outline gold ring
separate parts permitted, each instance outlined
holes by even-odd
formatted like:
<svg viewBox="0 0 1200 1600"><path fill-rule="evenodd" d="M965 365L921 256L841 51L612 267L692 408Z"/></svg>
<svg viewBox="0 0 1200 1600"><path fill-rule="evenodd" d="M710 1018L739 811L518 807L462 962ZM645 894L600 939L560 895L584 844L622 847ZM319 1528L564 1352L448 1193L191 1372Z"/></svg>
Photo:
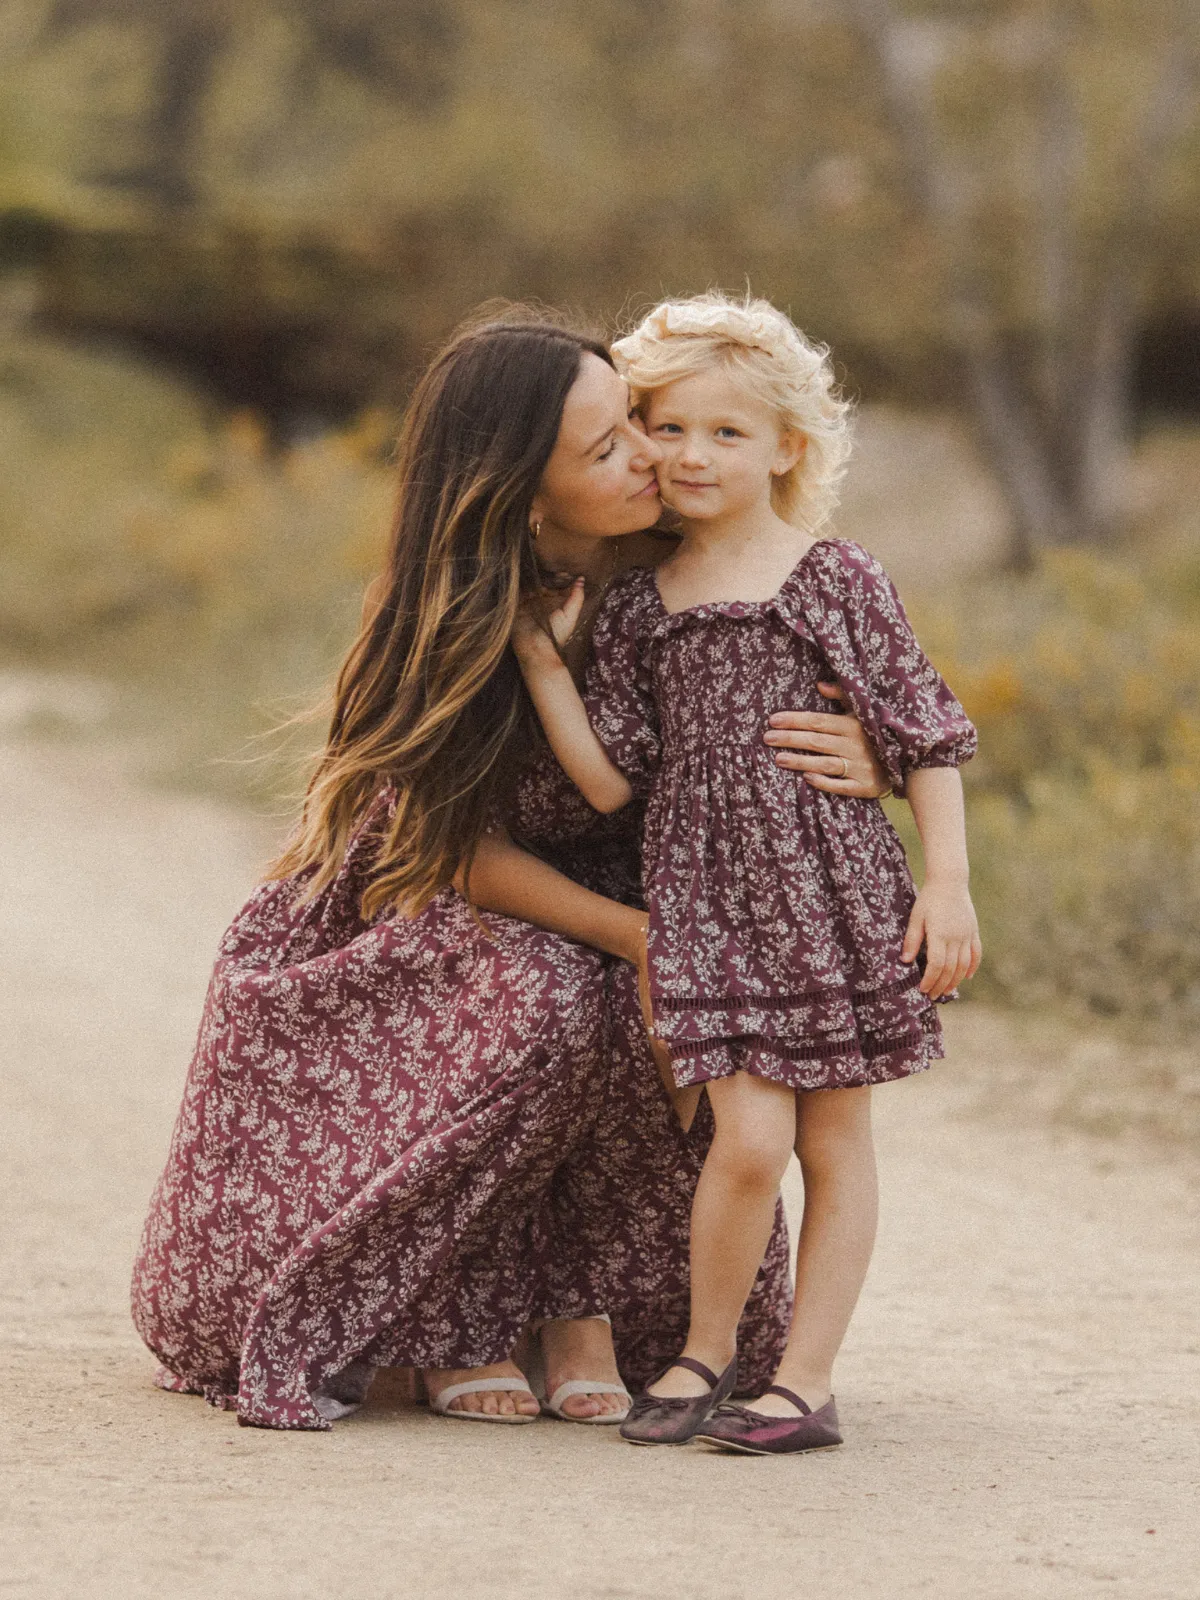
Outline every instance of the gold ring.
<svg viewBox="0 0 1200 1600"><path fill-rule="evenodd" d="M849 771L849 765L848 758L842 757L843 770L839 777L844 780L848 775Z"/></svg>

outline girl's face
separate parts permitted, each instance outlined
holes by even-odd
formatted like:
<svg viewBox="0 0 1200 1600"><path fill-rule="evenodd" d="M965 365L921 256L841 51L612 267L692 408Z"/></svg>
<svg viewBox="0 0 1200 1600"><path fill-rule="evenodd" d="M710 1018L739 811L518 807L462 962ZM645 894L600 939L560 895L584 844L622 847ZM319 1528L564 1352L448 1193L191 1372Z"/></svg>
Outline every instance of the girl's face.
<svg viewBox="0 0 1200 1600"><path fill-rule="evenodd" d="M772 478L792 469L805 448L803 434L783 426L775 409L747 394L718 367L688 376L651 393L643 406L648 435L663 453L658 472L662 500L687 520L706 521L769 508Z"/></svg>
<svg viewBox="0 0 1200 1600"><path fill-rule="evenodd" d="M584 354L579 374L566 399L559 433L530 512L533 524L545 521L564 534L588 538L614 537L653 527L661 514L655 470L662 452L647 436L641 419L631 411L628 386L608 364L589 352Z"/></svg>

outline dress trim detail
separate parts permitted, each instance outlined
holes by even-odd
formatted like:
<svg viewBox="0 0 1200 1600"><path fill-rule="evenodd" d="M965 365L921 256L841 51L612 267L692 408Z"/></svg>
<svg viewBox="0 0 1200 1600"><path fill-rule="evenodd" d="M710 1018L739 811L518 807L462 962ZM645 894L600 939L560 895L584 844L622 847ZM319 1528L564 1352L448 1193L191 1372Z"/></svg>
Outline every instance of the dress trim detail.
<svg viewBox="0 0 1200 1600"><path fill-rule="evenodd" d="M783 995L761 996L742 994L729 994L714 997L688 996L655 997L655 1007L663 1011L709 1011L730 1009L759 1010L784 1009L797 1003L825 998L839 1000L848 997L851 1003L895 997L918 985L922 974L915 970L913 976L872 990L852 991L844 984L824 985Z"/></svg>
<svg viewBox="0 0 1200 1600"><path fill-rule="evenodd" d="M831 1059L840 1056L860 1056L866 1060L925 1043L933 1030L932 1007L928 1026L923 1019L920 1028L900 1034L868 1034L860 1036L848 1036L821 1044L790 1044L769 1035L753 1032L722 1038L686 1042L668 1046L673 1059L687 1059L701 1056L714 1048L733 1044L759 1047L780 1058L798 1061Z"/></svg>

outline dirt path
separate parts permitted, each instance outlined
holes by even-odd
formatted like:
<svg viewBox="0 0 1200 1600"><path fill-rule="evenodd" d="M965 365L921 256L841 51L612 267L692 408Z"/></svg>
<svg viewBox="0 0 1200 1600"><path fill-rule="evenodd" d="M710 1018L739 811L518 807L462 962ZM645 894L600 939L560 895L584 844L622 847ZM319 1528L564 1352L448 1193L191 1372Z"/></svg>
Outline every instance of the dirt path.
<svg viewBox="0 0 1200 1600"><path fill-rule="evenodd" d="M1179 1162L1068 1135L1023 1132L974 1118L952 1066L878 1095L885 1217L876 1264L838 1375L847 1449L791 1462L629 1449L607 1434L548 1422L519 1432L440 1422L384 1394L329 1436L248 1431L196 1400L161 1395L126 1317L127 1276L141 1215L164 1150L215 941L265 851L262 825L211 804L137 790L95 751L14 742L0 748L0 955L5 1096L1 1142L7 1182L0 1303L5 1349L4 1513L9 1546L0 1566L0 1595L245 1600L460 1596L551 1600L654 1596L656 1600L769 1600L826 1594L842 1600L1022 1600L1026 1597L1196 1598L1197 1250L1198 1192Z"/></svg>

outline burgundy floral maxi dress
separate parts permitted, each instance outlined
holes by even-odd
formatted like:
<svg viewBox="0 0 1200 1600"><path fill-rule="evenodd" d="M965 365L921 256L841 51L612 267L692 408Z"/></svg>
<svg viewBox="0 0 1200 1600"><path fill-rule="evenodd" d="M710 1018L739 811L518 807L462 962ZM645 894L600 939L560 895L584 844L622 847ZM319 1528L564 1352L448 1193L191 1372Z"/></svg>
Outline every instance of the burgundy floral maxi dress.
<svg viewBox="0 0 1200 1600"><path fill-rule="evenodd" d="M685 1135L672 1111L647 1048L631 967L514 919L487 914L485 932L461 897L447 890L420 917L361 920L358 902L393 798L384 791L363 824L337 880L309 905L298 905L296 881L262 885L235 919L220 947L166 1167L152 1200L132 1280L134 1323L161 1363L158 1383L237 1410L242 1423L276 1428L327 1429L333 1401L354 1402L375 1365L469 1367L506 1359L529 1317L610 1314L623 1377L639 1387L679 1349L687 1325L687 1219L709 1132L703 1118ZM547 755L523 779L513 829L554 864L598 890L627 897L637 878L636 836L589 811ZM747 1392L767 1384L783 1344L790 1307L786 1238L780 1218L740 1332Z"/></svg>
<svg viewBox="0 0 1200 1600"><path fill-rule="evenodd" d="M959 765L975 753L976 735L962 708L919 647L887 574L864 549L847 541L826 538L812 546L770 601L706 604L668 614L652 571L630 571L613 585L596 620L586 696L591 722L611 758L646 801L643 850L651 996L657 1032L669 1047L680 1086L747 1070L802 1090L873 1084L919 1071L943 1053L934 1005L919 990L921 970L898 959L915 893L901 842L877 802L824 793L778 765L761 738L776 707L825 710L816 684L837 679L898 792L916 768Z"/></svg>

